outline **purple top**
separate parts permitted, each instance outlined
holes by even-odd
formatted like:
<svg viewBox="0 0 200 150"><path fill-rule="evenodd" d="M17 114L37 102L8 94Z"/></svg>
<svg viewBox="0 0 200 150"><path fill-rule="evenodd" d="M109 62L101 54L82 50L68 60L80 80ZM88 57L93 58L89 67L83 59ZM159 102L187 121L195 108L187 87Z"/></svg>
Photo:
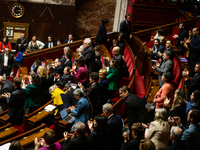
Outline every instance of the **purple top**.
<svg viewBox="0 0 200 150"><path fill-rule="evenodd" d="M40 150L61 150L62 148L60 144L59 143L55 143L55 144L49 147L44 147L38 149Z"/></svg>
<svg viewBox="0 0 200 150"><path fill-rule="evenodd" d="M79 83L79 82L83 84L85 84L87 82L88 78L88 70L86 65L83 67L81 67L77 70L75 70L74 75L75 79L76 77L76 82Z"/></svg>

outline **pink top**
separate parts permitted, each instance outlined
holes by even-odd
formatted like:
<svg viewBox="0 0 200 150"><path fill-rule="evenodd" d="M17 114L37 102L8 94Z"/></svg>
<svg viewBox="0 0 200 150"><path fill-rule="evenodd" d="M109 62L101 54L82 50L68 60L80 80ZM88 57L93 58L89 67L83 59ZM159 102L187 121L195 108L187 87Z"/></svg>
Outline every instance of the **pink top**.
<svg viewBox="0 0 200 150"><path fill-rule="evenodd" d="M88 78L88 70L86 64L84 67L80 67L79 69L74 71L74 77L76 78L76 82L79 83L79 82L83 84L85 84L87 82Z"/></svg>
<svg viewBox="0 0 200 150"><path fill-rule="evenodd" d="M60 144L59 143L55 143L55 144L49 147L48 146L40 148L38 149L41 150L61 150L62 148Z"/></svg>

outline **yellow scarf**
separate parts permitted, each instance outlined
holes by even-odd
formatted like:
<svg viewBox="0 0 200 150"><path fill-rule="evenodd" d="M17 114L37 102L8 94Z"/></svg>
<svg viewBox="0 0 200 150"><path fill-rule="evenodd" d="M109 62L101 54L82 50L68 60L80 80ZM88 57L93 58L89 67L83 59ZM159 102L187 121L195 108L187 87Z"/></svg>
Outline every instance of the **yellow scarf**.
<svg viewBox="0 0 200 150"><path fill-rule="evenodd" d="M61 99L61 94L65 94L65 92L64 92L59 88L57 88L54 90L53 91L51 94L52 99L54 99L54 105L58 106L63 104L62 97ZM54 115L56 115L58 111L58 109L56 109Z"/></svg>

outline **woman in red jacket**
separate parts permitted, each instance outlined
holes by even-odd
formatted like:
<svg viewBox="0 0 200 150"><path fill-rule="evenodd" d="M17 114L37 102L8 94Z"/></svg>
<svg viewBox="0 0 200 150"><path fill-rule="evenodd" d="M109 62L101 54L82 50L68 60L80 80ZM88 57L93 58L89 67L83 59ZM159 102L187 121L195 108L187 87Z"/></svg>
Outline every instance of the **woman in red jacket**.
<svg viewBox="0 0 200 150"><path fill-rule="evenodd" d="M4 50L7 46L8 47L10 52L12 49L12 47L9 41L8 42L8 37L6 36L4 36L2 40L2 42L0 42L0 46L1 52L4 52Z"/></svg>

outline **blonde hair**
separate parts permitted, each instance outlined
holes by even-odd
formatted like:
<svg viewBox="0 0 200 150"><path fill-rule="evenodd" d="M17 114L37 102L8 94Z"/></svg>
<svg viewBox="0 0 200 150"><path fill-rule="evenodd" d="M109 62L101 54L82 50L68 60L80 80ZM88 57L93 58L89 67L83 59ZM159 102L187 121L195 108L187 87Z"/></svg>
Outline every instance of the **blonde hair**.
<svg viewBox="0 0 200 150"><path fill-rule="evenodd" d="M171 111L176 107L182 105L180 104L185 104L185 93L183 89L177 89L175 92L174 96L174 100L172 106L170 110Z"/></svg>
<svg viewBox="0 0 200 150"><path fill-rule="evenodd" d="M49 91L50 95L56 88L58 88L56 84L52 85L50 88L49 86Z"/></svg>
<svg viewBox="0 0 200 150"><path fill-rule="evenodd" d="M167 119L167 112L165 108L159 108L155 109L155 121L157 121L160 125L165 126L169 125Z"/></svg>
<svg viewBox="0 0 200 150"><path fill-rule="evenodd" d="M149 139L144 139L140 140L140 148L143 150L155 150L155 146L153 142Z"/></svg>
<svg viewBox="0 0 200 150"><path fill-rule="evenodd" d="M43 66L39 66L37 70L38 72L38 76L41 77L45 77L47 79L48 78L46 68Z"/></svg>
<svg viewBox="0 0 200 150"><path fill-rule="evenodd" d="M101 69L100 68L99 73L103 73L101 74L107 75L107 70L105 69Z"/></svg>

